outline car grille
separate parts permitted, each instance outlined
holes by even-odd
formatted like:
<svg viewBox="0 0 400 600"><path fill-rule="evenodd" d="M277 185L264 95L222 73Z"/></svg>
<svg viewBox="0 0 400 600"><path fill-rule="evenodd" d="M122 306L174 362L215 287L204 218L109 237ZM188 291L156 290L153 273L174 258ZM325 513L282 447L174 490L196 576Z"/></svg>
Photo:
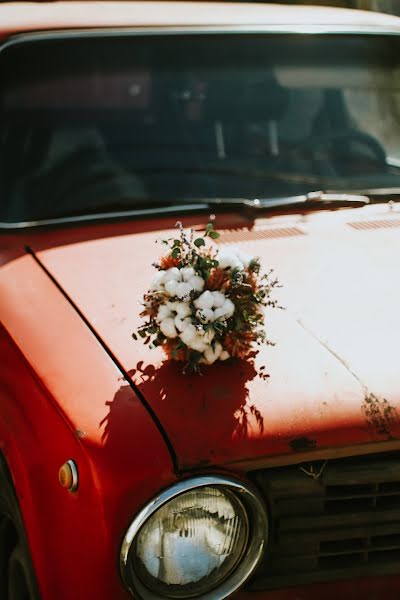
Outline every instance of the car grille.
<svg viewBox="0 0 400 600"><path fill-rule="evenodd" d="M327 581L367 575L392 574L400 572L400 453L339 459L252 472L249 476L263 492L269 505L271 532L265 556L249 586L250 590L264 590L304 583Z"/></svg>

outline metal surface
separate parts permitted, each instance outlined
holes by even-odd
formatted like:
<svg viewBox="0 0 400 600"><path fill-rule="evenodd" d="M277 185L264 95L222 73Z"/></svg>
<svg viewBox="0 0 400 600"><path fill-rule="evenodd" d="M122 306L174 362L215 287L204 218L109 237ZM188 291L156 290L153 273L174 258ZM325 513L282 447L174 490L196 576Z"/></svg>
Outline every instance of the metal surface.
<svg viewBox="0 0 400 600"><path fill-rule="evenodd" d="M254 472L252 477L263 490L270 503L271 525L274 535L268 550L268 559L261 563L250 586L250 590L264 590L309 582L328 581L364 576L373 573L377 575L398 574L400 567L400 470L399 453L349 458Z"/></svg>
<svg viewBox="0 0 400 600"><path fill-rule="evenodd" d="M207 377L183 376L180 363L165 361L161 349L150 350L140 340L132 341L131 334L141 323L139 304L153 274L152 263L158 260L160 247L155 240L174 236L174 230L147 232L116 236L117 228L114 223L110 237L37 252L38 258L75 302L120 363L159 418L176 452L180 468L186 469L200 465L233 464L307 452L330 452L339 447L388 441L399 436L399 421L391 420L385 432L366 411L369 390L377 396L376 408L379 418L385 415L387 402L396 415L400 407L400 377L398 368L400 313L382 310L382 298L390 298L394 306L400 302L396 273L399 244L398 229L388 228L361 233L347 226L347 222L369 217L391 219L397 216L387 208L370 205L359 209L307 215L307 219L287 215L256 220L250 231L271 227L301 227L304 235L258 239L243 242L241 246L246 252L260 257L267 268L272 265L283 287L279 292L279 301L287 310L269 312L267 334L277 344L273 348L261 346L254 362L238 361L218 364L206 369ZM310 442L296 445L302 438Z"/></svg>
<svg viewBox="0 0 400 600"><path fill-rule="evenodd" d="M219 586L200 596L195 596L200 600L222 600L229 596L247 580L256 567L262 555L268 536L268 522L265 507L256 490L247 484L242 483L229 477L223 476L208 475L182 481L162 492L142 509L129 527L122 544L120 555L120 565L123 578L128 588L132 591L133 595L148 600L162 600L162 597L146 588L129 567L129 554L136 537L144 523L160 508L174 498L188 491L205 486L222 488L234 493L245 507L250 526L250 543L244 551L244 555L237 567L227 579L221 582Z"/></svg>

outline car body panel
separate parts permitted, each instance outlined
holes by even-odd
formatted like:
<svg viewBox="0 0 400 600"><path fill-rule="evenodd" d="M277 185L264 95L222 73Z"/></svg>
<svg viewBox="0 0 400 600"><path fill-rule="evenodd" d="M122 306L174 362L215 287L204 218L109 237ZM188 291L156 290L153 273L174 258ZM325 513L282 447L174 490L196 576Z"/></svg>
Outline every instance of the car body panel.
<svg viewBox="0 0 400 600"><path fill-rule="evenodd" d="M183 376L180 364L164 362L161 350L148 350L140 340L132 341L131 334L140 323L140 302L152 276L151 264L160 256L161 248L155 241L174 232L127 235L38 252L38 258L77 305L130 375L140 391L156 412L176 450L181 468L209 464L224 465L254 458L339 446L389 440L398 437L399 375L397 364L399 315L395 311L379 311L382 294L396 304L398 293L395 276L399 238L396 229L358 231L350 226L351 221L368 216L368 208L358 214L316 215L305 222L298 218L283 217L256 222L252 231L297 228L300 233L290 239L275 237L241 243L241 248L262 258L263 264L272 266L283 285L278 298L285 309L268 315L269 335L278 345L260 348L253 367L250 363L217 364L207 370L207 377ZM204 448L205 435L210 443Z"/></svg>
<svg viewBox="0 0 400 600"><path fill-rule="evenodd" d="M4 326L0 335L2 362L0 397L1 407L1 446L17 486L17 494L20 500L43 599L65 598L76 599L76 589L81 590L81 597L102 597L125 598L115 560L120 542L129 522L150 496L176 479L168 450L153 421L130 386L90 331L46 274L39 268L31 256L26 255L8 263L2 270L0 289L0 309ZM79 473L79 489L74 495L63 489L58 482L58 470L68 458L77 462ZM92 558L96 547L96 568L108 571L107 583L92 570ZM60 559L48 570L48 557L60 552ZM65 572L69 573L69 583L65 585ZM66 551L59 547L61 538ZM78 562L81 569L74 568Z"/></svg>

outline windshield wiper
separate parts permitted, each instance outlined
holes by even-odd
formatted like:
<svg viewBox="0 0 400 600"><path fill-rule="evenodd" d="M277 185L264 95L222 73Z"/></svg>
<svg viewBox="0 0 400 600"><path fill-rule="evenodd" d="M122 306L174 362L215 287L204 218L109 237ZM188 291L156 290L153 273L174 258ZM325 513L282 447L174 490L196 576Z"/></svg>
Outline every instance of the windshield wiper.
<svg viewBox="0 0 400 600"><path fill-rule="evenodd" d="M359 194L364 195L369 197L370 201L380 202L387 202L391 200L396 201L400 201L400 187L380 187L376 188L364 188L350 191L353 194Z"/></svg>
<svg viewBox="0 0 400 600"><path fill-rule="evenodd" d="M204 199L203 201L208 204L210 208L218 207L225 208L236 208L254 211L281 208L301 207L307 210L317 210L360 207L367 205L370 201L369 197L363 194L356 193L330 192L316 191L301 195L251 199L243 198L218 198Z"/></svg>

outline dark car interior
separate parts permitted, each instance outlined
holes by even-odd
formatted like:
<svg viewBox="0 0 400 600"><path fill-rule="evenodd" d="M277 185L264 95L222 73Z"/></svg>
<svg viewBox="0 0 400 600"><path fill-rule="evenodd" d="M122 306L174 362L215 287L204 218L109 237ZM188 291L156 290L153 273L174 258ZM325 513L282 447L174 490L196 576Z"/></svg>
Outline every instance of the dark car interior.
<svg viewBox="0 0 400 600"><path fill-rule="evenodd" d="M0 152L2 159L0 221L29 220L122 209L156 202L189 201L197 198L226 197L265 198L323 188L370 185L400 185L400 168L389 165L384 144L371 132L361 128L347 99L345 63L349 55L360 72L369 69L373 51L375 70L385 59L390 65L397 62L378 37L372 50L370 41L357 38L344 49L337 38L300 43L297 54L293 55L294 36L215 36L208 40L200 36L179 37L159 36L156 41L132 36L52 40L38 43L17 44L3 53L2 69L4 85L1 96L2 116ZM319 81L313 70L323 59L327 64L325 81ZM334 61L318 47L329 42L331 53L339 47ZM296 70L288 82L281 74L288 72L288 65ZM308 68L306 80L302 83L300 71ZM340 88L340 70L344 72L343 84ZM184 40L187 53L182 54Z"/></svg>

